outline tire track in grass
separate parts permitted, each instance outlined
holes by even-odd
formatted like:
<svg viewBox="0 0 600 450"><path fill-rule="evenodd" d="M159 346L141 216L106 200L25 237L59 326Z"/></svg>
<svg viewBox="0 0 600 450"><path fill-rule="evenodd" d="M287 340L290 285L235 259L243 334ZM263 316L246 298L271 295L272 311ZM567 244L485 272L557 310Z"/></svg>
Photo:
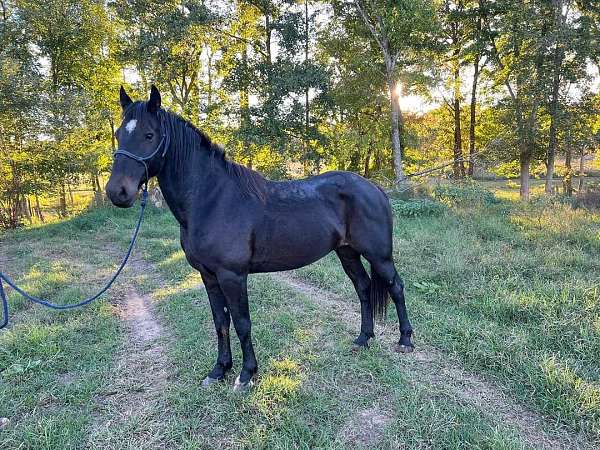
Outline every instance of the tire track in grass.
<svg viewBox="0 0 600 450"><path fill-rule="evenodd" d="M87 448L166 448L165 435L168 404L165 392L168 388L172 372L172 366L167 356L166 348L169 338L163 326L154 313L153 300L149 295L143 295L130 286L134 283L131 278L143 273L155 276L153 266L139 259L134 259L129 266L129 272L121 301L115 305L115 312L123 320L127 330L125 341L114 368L114 375L108 384L106 390L97 397L97 406L98 410L90 427Z"/></svg>
<svg viewBox="0 0 600 450"><path fill-rule="evenodd" d="M491 420L516 431L523 441L530 446L537 449L566 449L597 448L597 443L590 442L583 433L575 434L563 428L557 428L549 432L544 427L550 423L544 416L520 404L506 394L498 387L478 375L466 371L455 361L440 351L430 346L418 345L416 351L410 354L399 355L391 350L398 337L397 325L389 322L377 326L376 337L384 343L390 357L400 360L407 369L407 374L415 384L427 384L440 391L446 396L450 395L458 400L476 407ZM272 279L287 285L309 298L314 299L317 304L326 304L347 324L360 324L360 314L352 308L347 300L335 294L319 288L303 281L289 272L271 273Z"/></svg>

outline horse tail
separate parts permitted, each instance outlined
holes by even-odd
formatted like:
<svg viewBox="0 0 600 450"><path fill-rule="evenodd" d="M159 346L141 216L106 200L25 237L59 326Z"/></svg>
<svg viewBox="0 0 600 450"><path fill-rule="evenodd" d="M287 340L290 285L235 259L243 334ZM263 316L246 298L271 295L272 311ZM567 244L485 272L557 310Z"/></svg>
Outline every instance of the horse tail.
<svg viewBox="0 0 600 450"><path fill-rule="evenodd" d="M383 320L386 314L389 297L388 288L384 280L375 270L371 265L370 301L374 319Z"/></svg>

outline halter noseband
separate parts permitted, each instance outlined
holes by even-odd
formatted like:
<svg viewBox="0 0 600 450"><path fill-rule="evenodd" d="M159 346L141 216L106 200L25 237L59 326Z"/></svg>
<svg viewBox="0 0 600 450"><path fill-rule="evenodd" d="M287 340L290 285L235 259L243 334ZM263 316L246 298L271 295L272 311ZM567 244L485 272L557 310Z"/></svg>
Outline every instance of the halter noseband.
<svg viewBox="0 0 600 450"><path fill-rule="evenodd" d="M150 155L146 156L139 156L132 153L126 150L120 148L112 155L116 158L117 155L123 155L132 159L144 165L146 175L146 179L144 183L144 188L146 190L149 179L149 173L148 168L147 161L151 160L159 151L162 145L163 149L161 156L163 159L169 146L168 143L168 136L165 132L162 137L156 148Z"/></svg>

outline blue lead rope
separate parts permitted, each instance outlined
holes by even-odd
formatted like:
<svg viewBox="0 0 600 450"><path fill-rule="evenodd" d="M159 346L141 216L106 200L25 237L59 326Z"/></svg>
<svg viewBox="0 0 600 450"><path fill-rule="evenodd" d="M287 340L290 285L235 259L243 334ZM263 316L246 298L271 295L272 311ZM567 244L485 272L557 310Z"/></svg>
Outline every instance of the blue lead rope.
<svg viewBox="0 0 600 450"><path fill-rule="evenodd" d="M9 309L7 296L4 290L3 281L5 282L23 297L35 303L57 310L64 310L71 309L87 305L97 299L109 289L120 274L127 263L131 255L143 220L144 212L146 207L148 194L146 185L144 184L141 202L141 208L137 224L133 233L131 241L126 254L119 267L115 273L104 287L95 295L77 303L71 304L59 305L33 296L27 293L16 285L7 275L0 271L0 299L2 303L3 317L3 321L0 325L0 329L4 328L8 325L9 319Z"/></svg>

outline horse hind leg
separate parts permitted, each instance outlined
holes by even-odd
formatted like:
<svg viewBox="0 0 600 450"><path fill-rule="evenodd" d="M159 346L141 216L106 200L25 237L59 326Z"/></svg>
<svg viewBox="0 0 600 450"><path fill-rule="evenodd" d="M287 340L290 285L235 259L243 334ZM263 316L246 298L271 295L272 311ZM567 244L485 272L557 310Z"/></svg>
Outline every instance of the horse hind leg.
<svg viewBox="0 0 600 450"><path fill-rule="evenodd" d="M371 281L360 259L360 254L348 246L343 246L335 250L345 272L352 282L360 300L361 308L361 327L359 336L354 340L354 345L358 347L368 347L368 340L374 336L373 313L369 295Z"/></svg>
<svg viewBox="0 0 600 450"><path fill-rule="evenodd" d="M413 332L411 324L409 320L405 303L404 288L404 284L397 271L391 258L380 260L367 258L371 264L372 268L383 281L387 285L387 289L395 305L399 322L400 333L401 335L396 347L397 352L408 353L414 351L414 346L411 339Z"/></svg>

